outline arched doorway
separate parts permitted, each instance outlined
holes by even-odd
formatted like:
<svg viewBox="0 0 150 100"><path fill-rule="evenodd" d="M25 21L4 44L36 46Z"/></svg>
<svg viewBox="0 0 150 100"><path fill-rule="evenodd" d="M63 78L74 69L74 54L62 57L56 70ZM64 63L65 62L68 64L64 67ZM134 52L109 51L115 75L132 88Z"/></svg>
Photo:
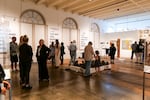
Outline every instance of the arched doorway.
<svg viewBox="0 0 150 100"><path fill-rule="evenodd" d="M20 22L21 22L20 25L20 35L27 35L29 38L29 44L32 46L34 54L33 59L34 63L36 61L35 54L38 43L39 45L39 40L42 39L46 39L47 35L46 34L46 30L45 25L46 25L44 17L38 12L34 10L30 10L32 9L24 11L21 15Z"/></svg>
<svg viewBox="0 0 150 100"><path fill-rule="evenodd" d="M63 21L62 30L62 41L63 41L66 48L67 49L69 49L67 47L69 46L71 41L75 40L78 46L78 26L76 22L73 18L67 18ZM65 58L69 58L70 56L69 55L69 51L68 50L65 50L66 53Z"/></svg>
<svg viewBox="0 0 150 100"><path fill-rule="evenodd" d="M100 31L99 27L96 23L92 23L91 25L90 34L90 38L89 36L90 40L91 41L93 42L93 44L94 49L99 49L100 47Z"/></svg>

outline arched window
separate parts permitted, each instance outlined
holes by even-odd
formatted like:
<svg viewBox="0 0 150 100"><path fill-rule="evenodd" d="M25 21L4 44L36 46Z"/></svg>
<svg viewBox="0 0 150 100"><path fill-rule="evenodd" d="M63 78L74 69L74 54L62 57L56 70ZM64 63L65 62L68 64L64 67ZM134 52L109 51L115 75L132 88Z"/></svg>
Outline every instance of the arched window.
<svg viewBox="0 0 150 100"><path fill-rule="evenodd" d="M46 24L45 21L44 17L38 12L34 10L28 10L24 11L21 15L21 22L24 23L37 24L41 25L45 25Z"/></svg>
<svg viewBox="0 0 150 100"><path fill-rule="evenodd" d="M90 36L90 40L93 42L95 50L96 49L97 49L101 46L99 45L100 43L100 32L99 27L96 23L92 23L91 25L91 29L90 29L92 34Z"/></svg>
<svg viewBox="0 0 150 100"><path fill-rule="evenodd" d="M78 28L77 24L75 20L71 18L66 18L63 23L63 27L62 25L63 28L72 29L78 29Z"/></svg>
<svg viewBox="0 0 150 100"><path fill-rule="evenodd" d="M64 20L62 24L62 41L64 42L64 46L66 47L70 45L70 42L75 40L77 45L78 45L78 27L76 21L72 18L69 17L65 19ZM66 55L65 56L66 58L70 58L69 51L70 50L66 50Z"/></svg>
<svg viewBox="0 0 150 100"><path fill-rule="evenodd" d="M92 23L91 26L91 32L101 33L100 32L98 25L96 23Z"/></svg>

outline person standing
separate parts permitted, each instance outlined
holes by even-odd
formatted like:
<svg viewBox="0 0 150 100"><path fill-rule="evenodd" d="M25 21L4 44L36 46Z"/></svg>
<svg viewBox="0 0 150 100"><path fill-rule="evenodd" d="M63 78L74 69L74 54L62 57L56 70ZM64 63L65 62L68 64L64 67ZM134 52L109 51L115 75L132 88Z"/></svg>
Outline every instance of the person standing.
<svg viewBox="0 0 150 100"><path fill-rule="evenodd" d="M137 42L135 40L135 43L131 45L132 52L131 53L131 60L133 60L133 57L136 51L137 47Z"/></svg>
<svg viewBox="0 0 150 100"><path fill-rule="evenodd" d="M44 44L44 40L42 39L40 39L39 44L39 46L37 48L36 55L38 63L39 75L39 81L43 80L47 80L48 82L49 78L47 66L47 61L50 49Z"/></svg>
<svg viewBox="0 0 150 100"><path fill-rule="evenodd" d="M94 56L95 58L95 71L98 72L100 71L100 60L99 51L97 49L95 52L96 55Z"/></svg>
<svg viewBox="0 0 150 100"><path fill-rule="evenodd" d="M33 52L32 53L32 48L29 44L28 46L28 40L29 40L27 36L25 34L23 37L23 43L19 48L19 58L22 69L21 67L22 72L21 70L22 74L22 80L21 78L22 84L22 89L32 89L32 87L29 83L30 72L32 60Z"/></svg>
<svg viewBox="0 0 150 100"><path fill-rule="evenodd" d="M16 37L12 37L12 41L10 43L10 56L11 64L12 72L14 70L14 66L15 66L15 70L17 71L17 66L18 58L17 54L18 50L18 44L16 42ZM13 65L14 63L15 65Z"/></svg>
<svg viewBox="0 0 150 100"><path fill-rule="evenodd" d="M20 60L19 59L19 64L20 74L20 84L22 84L22 80L21 79L23 79L23 74L22 70L23 72L22 68ZM19 47L20 49L20 47L23 43L23 36L20 36Z"/></svg>
<svg viewBox="0 0 150 100"><path fill-rule="evenodd" d="M109 56L110 56L110 61L111 59L110 63L113 64L114 64L115 55L116 51L116 46L115 48L114 44L111 44Z"/></svg>
<svg viewBox="0 0 150 100"><path fill-rule="evenodd" d="M90 71L91 64L94 53L92 45L92 42L87 43L89 44L84 48L84 53L85 67L86 67L84 75L86 77L91 76Z"/></svg>
<svg viewBox="0 0 150 100"><path fill-rule="evenodd" d="M61 65L63 65L64 58L65 50L64 52L65 49L64 44L65 43L61 42L60 53L60 55Z"/></svg>
<svg viewBox="0 0 150 100"><path fill-rule="evenodd" d="M70 60L70 64L68 65L72 65L73 64L74 65L76 58L76 53L77 49L75 40L72 42L71 43L69 47L70 55L71 59Z"/></svg>
<svg viewBox="0 0 150 100"><path fill-rule="evenodd" d="M144 60L144 55L143 57L144 53L144 46L141 41L139 41L138 52L139 57L140 59L139 63L142 64L143 64Z"/></svg>
<svg viewBox="0 0 150 100"><path fill-rule="evenodd" d="M60 56L60 49L59 40L56 39L55 43L56 41L55 48L55 67L58 68L60 64L60 58L59 60Z"/></svg>
<svg viewBox="0 0 150 100"><path fill-rule="evenodd" d="M49 48L50 48L49 60L52 59L52 66L54 66L55 62L55 49L54 42L52 42Z"/></svg>

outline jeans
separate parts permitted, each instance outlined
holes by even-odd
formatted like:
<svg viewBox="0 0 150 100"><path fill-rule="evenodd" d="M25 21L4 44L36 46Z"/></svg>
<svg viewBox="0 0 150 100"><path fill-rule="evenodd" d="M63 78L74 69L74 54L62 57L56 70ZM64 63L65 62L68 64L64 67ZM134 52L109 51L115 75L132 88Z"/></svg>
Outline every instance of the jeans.
<svg viewBox="0 0 150 100"><path fill-rule="evenodd" d="M132 60L135 52L136 51L132 51L131 54L131 58Z"/></svg>
<svg viewBox="0 0 150 100"><path fill-rule="evenodd" d="M76 52L70 52L70 57L71 57L70 61L70 65L73 64L74 65L76 58Z"/></svg>
<svg viewBox="0 0 150 100"><path fill-rule="evenodd" d="M90 71L91 63L93 61L85 61L85 67L86 67L85 71L84 76L89 76L90 75Z"/></svg>

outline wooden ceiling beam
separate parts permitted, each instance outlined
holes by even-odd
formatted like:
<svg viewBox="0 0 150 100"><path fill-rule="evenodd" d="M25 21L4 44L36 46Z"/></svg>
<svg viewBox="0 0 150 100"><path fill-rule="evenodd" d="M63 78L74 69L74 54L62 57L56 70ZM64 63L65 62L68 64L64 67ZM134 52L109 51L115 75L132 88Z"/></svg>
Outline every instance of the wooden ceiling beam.
<svg viewBox="0 0 150 100"><path fill-rule="evenodd" d="M49 2L48 6L55 6L60 3L64 2L64 0L54 0L50 2Z"/></svg>
<svg viewBox="0 0 150 100"><path fill-rule="evenodd" d="M111 13L119 13L119 12L123 12L127 10L130 10L130 7L131 9L134 8L139 10L137 6L134 6L134 4L131 3L127 3L128 4L120 5L120 8L118 9L118 6L115 7L109 8L108 9L102 9L96 12L93 12L93 13L87 14L85 16L92 16L93 15L93 16L97 14L104 14L105 13L111 12ZM141 5L143 5L144 7L149 7L150 4L149 3L145 3L145 2L140 2ZM119 11L118 11L119 10Z"/></svg>
<svg viewBox="0 0 150 100"><path fill-rule="evenodd" d="M45 2L45 0L36 0L35 3L36 4L41 4Z"/></svg>
<svg viewBox="0 0 150 100"><path fill-rule="evenodd" d="M136 6L144 11L144 12L148 10L146 9L142 6L138 4L138 3L133 0L128 0L130 1Z"/></svg>
<svg viewBox="0 0 150 100"><path fill-rule="evenodd" d="M112 5L112 6L105 7L92 12L89 12L84 14L79 14L79 15L85 15L86 16L86 15L92 15L96 13L99 13L104 11L106 13L107 10L112 10L112 9L115 9L117 11L117 9L120 9L121 7L125 6L125 7L132 3L127 2L124 2L120 4ZM132 5L134 5L132 4Z"/></svg>
<svg viewBox="0 0 150 100"><path fill-rule="evenodd" d="M106 19L114 18L123 16L127 16L139 13L142 13L144 11L141 9L139 10L138 8L137 10L135 6L131 6L133 7L131 9L131 7L127 9L129 10L126 9L118 13L111 13L111 11L104 14L98 14L100 15L96 14L98 15L88 16L91 17L98 18L102 18L102 17ZM149 8L150 10L150 7ZM112 16L113 16L113 17L112 18Z"/></svg>
<svg viewBox="0 0 150 100"><path fill-rule="evenodd" d="M76 6L78 7L74 7L71 9L73 13L75 11L78 9L85 8L86 9L92 6L93 2L95 6L97 4L103 1L98 0L94 0L92 1L87 1L86 3ZM106 0L102 0L104 1Z"/></svg>
<svg viewBox="0 0 150 100"><path fill-rule="evenodd" d="M90 1L84 0L80 0L80 1L71 6L64 8L65 11L70 11L70 13L73 9L80 8L77 6L81 5L80 6L85 4L86 3Z"/></svg>
<svg viewBox="0 0 150 100"><path fill-rule="evenodd" d="M73 13L77 13L86 11L92 9L102 6L107 5L105 4L111 3L117 0L105 0L107 1L103 0L101 1L99 0L97 1L94 2L94 1L87 5L81 7L72 11Z"/></svg>
<svg viewBox="0 0 150 100"><path fill-rule="evenodd" d="M104 9L102 10L107 9L111 9L109 8L113 9L112 8L117 6L120 7L120 5L125 4L129 1L128 0L124 0L122 1L113 3L113 4L106 5L98 8L89 10L84 12L79 13L79 15L82 15L94 12L99 12L97 11Z"/></svg>
<svg viewBox="0 0 150 100"><path fill-rule="evenodd" d="M135 6L132 5L134 4L129 4L131 5L127 5L121 6L123 7L119 9L121 10L116 10L116 8L107 10L108 11L104 10L106 11L101 11L97 13L94 13L90 15L86 15L92 17L92 16L96 16L99 15L97 16L102 15L114 14L112 15L118 14L119 16L120 13L129 11L134 9L134 10L138 8ZM125 8L126 8L126 9L125 10Z"/></svg>
<svg viewBox="0 0 150 100"><path fill-rule="evenodd" d="M78 0L69 0L65 2L64 2L56 7L59 9L63 9L70 6L74 5L76 3L80 1Z"/></svg>

